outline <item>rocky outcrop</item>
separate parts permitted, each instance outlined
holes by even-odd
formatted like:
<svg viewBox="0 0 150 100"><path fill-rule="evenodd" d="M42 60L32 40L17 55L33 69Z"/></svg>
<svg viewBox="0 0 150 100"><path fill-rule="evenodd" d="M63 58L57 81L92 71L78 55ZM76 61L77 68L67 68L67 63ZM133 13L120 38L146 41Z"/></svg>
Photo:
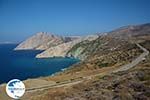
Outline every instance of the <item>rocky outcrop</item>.
<svg viewBox="0 0 150 100"><path fill-rule="evenodd" d="M35 35L29 38L17 46L14 50L26 50L31 49L40 50L44 50L50 47L55 46L59 44L64 43L64 41L62 37L56 36L52 34L49 34L45 32L42 32L38 33Z"/></svg>
<svg viewBox="0 0 150 100"><path fill-rule="evenodd" d="M62 37L51 34L49 34L45 32L42 32L38 33L31 37L27 39L23 42L18 45L14 50L46 50L40 54L39 54L35 57L39 58L56 57L65 57L67 53L74 45L78 43L86 40L90 41L94 40L99 36L97 35L89 35L84 37L76 36L72 36Z"/></svg>
<svg viewBox="0 0 150 100"><path fill-rule="evenodd" d="M83 41L91 41L96 39L99 37L96 35L90 35L88 36L79 38L75 40L65 43L59 45L54 47L52 47L48 49L40 54L37 55L36 58L41 58L56 57L63 57L67 56L68 51L75 45L78 43L82 42Z"/></svg>

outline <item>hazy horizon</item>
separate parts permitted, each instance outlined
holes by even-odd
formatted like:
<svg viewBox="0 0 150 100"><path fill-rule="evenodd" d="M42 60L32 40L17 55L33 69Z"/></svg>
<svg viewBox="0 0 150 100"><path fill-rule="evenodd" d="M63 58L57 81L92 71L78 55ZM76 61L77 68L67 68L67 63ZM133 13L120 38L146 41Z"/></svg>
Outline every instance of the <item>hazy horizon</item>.
<svg viewBox="0 0 150 100"><path fill-rule="evenodd" d="M128 25L132 25L148 23L150 22L150 6L149 8L150 1L148 0L115 0L111 1L107 0L62 0L64 1L58 0L0 0L0 13L1 11L0 20L0 42L20 42L24 40L25 38L29 37L38 32L47 32L63 36L68 36L83 35L100 32L108 32L114 29L124 26Z"/></svg>

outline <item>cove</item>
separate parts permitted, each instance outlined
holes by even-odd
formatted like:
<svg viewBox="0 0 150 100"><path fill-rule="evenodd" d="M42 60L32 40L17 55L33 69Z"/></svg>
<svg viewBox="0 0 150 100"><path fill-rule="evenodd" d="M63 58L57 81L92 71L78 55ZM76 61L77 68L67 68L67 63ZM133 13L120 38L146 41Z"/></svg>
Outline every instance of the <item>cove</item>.
<svg viewBox="0 0 150 100"><path fill-rule="evenodd" d="M0 71L1 69L0 76L0 84L5 83L12 79L17 79L24 80L30 78L34 78L44 76L48 76L57 72L61 71L61 69L67 68L73 64L74 64L80 61L78 59L70 58L54 58L38 59L34 56L43 51L31 50L22 50L16 51L12 50L18 45L16 44L0 44Z"/></svg>

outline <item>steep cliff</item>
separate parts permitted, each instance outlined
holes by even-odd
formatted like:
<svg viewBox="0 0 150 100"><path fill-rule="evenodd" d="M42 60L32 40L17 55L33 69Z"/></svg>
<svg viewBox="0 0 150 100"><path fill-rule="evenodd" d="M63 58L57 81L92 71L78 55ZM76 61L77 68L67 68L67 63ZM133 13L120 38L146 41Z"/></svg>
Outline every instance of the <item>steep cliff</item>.
<svg viewBox="0 0 150 100"><path fill-rule="evenodd" d="M83 41L92 41L96 39L97 38L99 37L96 35L90 35L88 36L79 38L69 42L58 45L54 47L52 47L46 50L40 54L37 55L36 58L40 58L55 57L63 57L67 56L68 51L75 45L78 43L82 42Z"/></svg>

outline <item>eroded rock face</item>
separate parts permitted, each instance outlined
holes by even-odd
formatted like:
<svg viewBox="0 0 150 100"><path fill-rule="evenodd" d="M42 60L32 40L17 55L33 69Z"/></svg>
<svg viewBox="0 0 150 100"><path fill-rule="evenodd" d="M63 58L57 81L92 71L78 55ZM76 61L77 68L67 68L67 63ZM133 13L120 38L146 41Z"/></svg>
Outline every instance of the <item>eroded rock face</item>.
<svg viewBox="0 0 150 100"><path fill-rule="evenodd" d="M88 40L89 41L96 40L94 39L98 38L98 35L90 35L83 37L78 36L74 36L62 37L51 34L45 32L42 32L38 33L27 39L23 42L18 45L14 50L46 50L40 54L39 54L35 57L39 58L56 57L65 57L68 51L76 44L82 41Z"/></svg>
<svg viewBox="0 0 150 100"><path fill-rule="evenodd" d="M55 46L64 42L62 38L58 36L56 36L52 34L48 34L45 32L41 32L39 33L38 33L35 35L29 38L17 46L14 50L26 50L31 49L40 50L44 50L50 47Z"/></svg>
<svg viewBox="0 0 150 100"><path fill-rule="evenodd" d="M63 57L67 56L67 52L75 45L78 43L79 43L86 40L89 41L91 41L96 39L99 37L96 35L90 35L88 36L79 38L69 42L58 45L59 46L52 47L46 50L40 54L37 55L36 58L41 58L56 57Z"/></svg>

